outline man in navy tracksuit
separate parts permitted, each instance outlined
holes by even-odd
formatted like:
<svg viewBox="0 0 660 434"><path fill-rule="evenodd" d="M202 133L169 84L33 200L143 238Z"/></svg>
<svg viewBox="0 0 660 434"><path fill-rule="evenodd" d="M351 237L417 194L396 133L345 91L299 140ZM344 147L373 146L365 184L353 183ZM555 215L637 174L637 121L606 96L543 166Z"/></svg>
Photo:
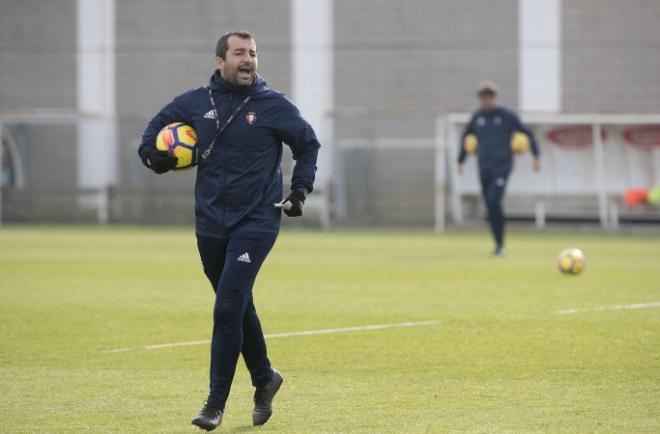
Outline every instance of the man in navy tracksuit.
<svg viewBox="0 0 660 434"><path fill-rule="evenodd" d="M195 188L196 235L203 268L215 291L214 322L211 348L210 391L206 404L191 423L209 432L220 425L239 357L242 353L255 388L253 418L254 425L264 425L272 413L272 400L283 381L282 375L271 367L261 326L253 301L252 287L261 266L275 242L279 230L282 208L289 217L301 216L305 197L313 188L319 143L311 126L303 119L295 106L281 94L268 88L265 81L256 73L258 61L255 40L249 32L237 31L221 36L216 48L216 69L208 86L188 91L178 96L150 121L139 147L139 154L144 164L156 173L163 173L174 168L178 160L166 151L155 150L155 139L161 128L170 123L178 121L191 125L197 131L200 156ZM291 194L282 202L282 174L280 166L283 142L291 147L296 164L293 173Z"/></svg>
<svg viewBox="0 0 660 434"><path fill-rule="evenodd" d="M481 108L474 113L462 136L458 161L460 174L463 170L463 165L467 155L466 150L463 145L465 138L468 134L473 134L477 137L478 145L478 159L482 192L488 211L488 217L495 244L494 255L500 256L504 255L504 234L505 218L502 207L502 203L508 178L513 166L513 152L510 145L512 135L516 130L527 134L530 139L533 158L533 170L540 171L539 149L535 136L519 119L516 114L504 107L497 104L497 87L493 82L486 81L479 84L477 91L480 102Z"/></svg>

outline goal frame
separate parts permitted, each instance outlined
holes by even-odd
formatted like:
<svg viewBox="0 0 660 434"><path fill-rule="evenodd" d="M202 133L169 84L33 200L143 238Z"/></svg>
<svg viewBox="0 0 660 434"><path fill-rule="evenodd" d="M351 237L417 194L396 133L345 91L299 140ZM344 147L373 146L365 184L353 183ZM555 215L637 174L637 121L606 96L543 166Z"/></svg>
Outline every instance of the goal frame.
<svg viewBox="0 0 660 434"><path fill-rule="evenodd" d="M25 177L24 165L21 158L19 147L7 126L19 124L30 125L72 125L75 129L85 120L101 120L103 116L91 113L82 113L76 110L60 109L14 109L12 110L0 110L0 171L4 166L3 156L5 148L11 157L12 171L16 178L15 187L20 190L26 188L27 184ZM110 218L111 200L111 195L108 187L102 188L82 188L78 187L75 192L80 205L95 210L97 222L101 224L107 224ZM5 186L0 183L0 227L3 223L3 194Z"/></svg>

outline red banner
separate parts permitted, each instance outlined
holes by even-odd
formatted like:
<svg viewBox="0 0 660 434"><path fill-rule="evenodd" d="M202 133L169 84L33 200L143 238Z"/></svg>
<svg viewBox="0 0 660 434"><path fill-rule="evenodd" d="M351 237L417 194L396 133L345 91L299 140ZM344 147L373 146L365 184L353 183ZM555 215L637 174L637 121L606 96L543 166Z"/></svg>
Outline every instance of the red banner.
<svg viewBox="0 0 660 434"><path fill-rule="evenodd" d="M566 126L554 128L546 133L548 140L555 145L561 148L570 149L582 149L593 145L592 127L589 125L577 125L573 126ZM605 140L606 136L605 132L602 130L602 139Z"/></svg>
<svg viewBox="0 0 660 434"><path fill-rule="evenodd" d="M638 126L629 128L623 131L623 136L626 143L632 146L644 149L651 149L656 147L660 147L660 125L648 125L644 126Z"/></svg>

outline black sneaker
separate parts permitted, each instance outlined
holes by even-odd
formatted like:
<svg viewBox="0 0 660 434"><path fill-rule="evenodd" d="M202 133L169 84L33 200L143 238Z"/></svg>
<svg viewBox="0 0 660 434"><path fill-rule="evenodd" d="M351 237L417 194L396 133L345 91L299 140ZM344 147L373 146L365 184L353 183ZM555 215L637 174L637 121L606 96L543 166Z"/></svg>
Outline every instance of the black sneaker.
<svg viewBox="0 0 660 434"><path fill-rule="evenodd" d="M273 377L271 381L263 387L256 390L254 396L254 402L255 406L252 414L253 424L255 426L264 424L268 421L272 414L272 402L275 395L280 388L283 382L283 377L278 371L274 370Z"/></svg>
<svg viewBox="0 0 660 434"><path fill-rule="evenodd" d="M207 402L200 411L198 415L193 419L191 423L196 426L207 431L211 431L218 427L222 423L223 411L218 408L218 407L211 405Z"/></svg>

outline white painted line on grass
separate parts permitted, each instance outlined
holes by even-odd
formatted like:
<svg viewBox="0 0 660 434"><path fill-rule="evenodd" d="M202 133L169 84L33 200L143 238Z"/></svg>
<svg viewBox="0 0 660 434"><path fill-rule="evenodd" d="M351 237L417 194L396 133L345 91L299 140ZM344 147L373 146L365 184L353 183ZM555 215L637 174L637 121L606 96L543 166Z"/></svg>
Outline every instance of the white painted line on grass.
<svg viewBox="0 0 660 434"><path fill-rule="evenodd" d="M574 308L557 311L555 313L559 315L568 315L580 313L613 311L624 310L646 309L651 308L660 308L660 302L652 302L648 303L644 303L623 305L616 305L599 307L591 308Z"/></svg>
<svg viewBox="0 0 660 434"><path fill-rule="evenodd" d="M117 353L131 351L134 349L132 348L119 348L115 349L102 351L104 353Z"/></svg>
<svg viewBox="0 0 660 434"><path fill-rule="evenodd" d="M145 346L142 348L149 350L174 347L189 346L208 344L211 342L208 340L196 340L198 341L193 341L174 343L170 343L150 345Z"/></svg>
<svg viewBox="0 0 660 434"><path fill-rule="evenodd" d="M397 328L428 326L436 324L440 322L436 320L425 320L427 321L406 322L372 325L337 328L292 332L288 332L269 334L265 335L266 339L272 339L292 337L320 335L346 333L364 331L370 331ZM168 348L209 344L210 340L198 340L194 341L180 342L149 345L137 348L120 348L104 351L107 353L117 353L131 351L138 349L149 350Z"/></svg>

